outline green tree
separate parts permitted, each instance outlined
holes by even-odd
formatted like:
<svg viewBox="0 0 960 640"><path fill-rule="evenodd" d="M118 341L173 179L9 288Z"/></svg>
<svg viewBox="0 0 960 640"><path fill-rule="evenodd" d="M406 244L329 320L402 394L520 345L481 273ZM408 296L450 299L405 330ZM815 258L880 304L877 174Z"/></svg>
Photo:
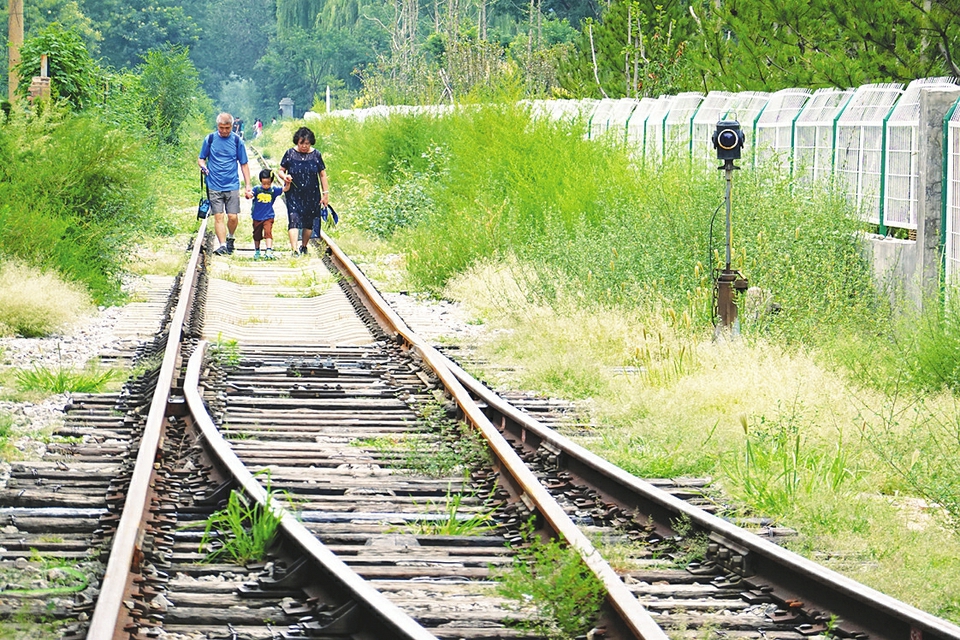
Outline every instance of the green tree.
<svg viewBox="0 0 960 640"><path fill-rule="evenodd" d="M19 78L18 93L25 98L27 94L32 78L40 75L42 54L48 55L48 73L51 80L51 93L53 98L63 100L76 109L92 107L96 102L103 81L103 72L90 55L81 37L77 32L64 30L57 23L46 27L36 35L25 40L21 48L21 60L15 70Z"/></svg>
<svg viewBox="0 0 960 640"><path fill-rule="evenodd" d="M141 107L147 129L164 143L178 145L184 124L192 117L201 114L200 104L197 98L202 92L197 71L190 59L188 49L168 46L148 52L143 58L143 63L139 68L142 100Z"/></svg>
<svg viewBox="0 0 960 640"><path fill-rule="evenodd" d="M192 14L204 35L196 45L190 48L192 60L200 73L205 91L214 97L223 91L224 83L255 80L260 84L263 76L255 68L256 63L266 52L270 39L276 35L275 7L273 2L260 0L213 0L197 5Z"/></svg>
<svg viewBox="0 0 960 640"><path fill-rule="evenodd" d="M636 1L616 0L602 15L600 21L586 20L579 38L575 45L575 53L561 63L559 73L561 85L573 95L579 97L611 98L652 96L675 93L693 88L697 83L687 55L685 36L690 30L687 18L681 15L673 17L661 6L651 7Z"/></svg>
<svg viewBox="0 0 960 640"><path fill-rule="evenodd" d="M32 37L48 26L55 23L65 30L76 32L80 35L92 56L96 57L99 52L99 44L101 35L95 22L84 13L76 0L30 0L23 5L25 37ZM0 9L0 37L5 43L8 39L8 13L9 3L5 3Z"/></svg>
<svg viewBox="0 0 960 640"><path fill-rule="evenodd" d="M720 5L705 5L696 13L699 30L696 46L691 48L707 89L750 90L774 90L786 87L855 86L872 82L909 81L916 78L957 73L956 57L960 35L960 8L951 0L930 0L930 11L923 11L923 0L866 0L855 3L837 3L830 0L726 0Z"/></svg>
<svg viewBox="0 0 960 640"><path fill-rule="evenodd" d="M289 29L309 30L315 28L317 19L324 7L324 0L277 0L277 22L278 32L283 33Z"/></svg>
<svg viewBox="0 0 960 640"><path fill-rule="evenodd" d="M148 51L168 45L184 47L192 47L198 42L201 32L194 18L189 15L177 0L83 0L83 12L94 20L102 35L100 49L103 59L111 65L121 68L134 68Z"/></svg>

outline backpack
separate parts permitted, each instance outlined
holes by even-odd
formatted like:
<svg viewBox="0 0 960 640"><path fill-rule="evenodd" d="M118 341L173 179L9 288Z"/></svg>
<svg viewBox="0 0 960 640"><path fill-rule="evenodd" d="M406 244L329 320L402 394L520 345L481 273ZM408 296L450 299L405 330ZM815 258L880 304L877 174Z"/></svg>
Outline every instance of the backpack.
<svg viewBox="0 0 960 640"><path fill-rule="evenodd" d="M234 135L235 145L235 152L238 156L241 142L241 137ZM208 149L212 147L214 133L210 133L207 137L207 141Z"/></svg>

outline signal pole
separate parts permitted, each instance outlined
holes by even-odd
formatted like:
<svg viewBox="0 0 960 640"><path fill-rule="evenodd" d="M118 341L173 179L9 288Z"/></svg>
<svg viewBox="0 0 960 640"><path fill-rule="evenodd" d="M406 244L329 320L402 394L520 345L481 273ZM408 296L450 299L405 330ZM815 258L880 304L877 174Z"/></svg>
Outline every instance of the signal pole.
<svg viewBox="0 0 960 640"><path fill-rule="evenodd" d="M744 142L744 136L738 121L719 121L712 139L718 158L725 163L717 169L724 170L726 186L725 191L726 229L725 256L725 265L716 278L716 314L720 316L722 326L737 333L737 307L733 291L741 292L746 291L748 284L746 279L738 272L732 269L732 181L733 171L740 169L734 164L734 160L739 159Z"/></svg>
<svg viewBox="0 0 960 640"><path fill-rule="evenodd" d="M23 0L9 0L8 37L9 43L8 52L8 98L10 102L14 101L18 83L18 78L14 68L20 61L20 49L23 43L24 32L23 15Z"/></svg>

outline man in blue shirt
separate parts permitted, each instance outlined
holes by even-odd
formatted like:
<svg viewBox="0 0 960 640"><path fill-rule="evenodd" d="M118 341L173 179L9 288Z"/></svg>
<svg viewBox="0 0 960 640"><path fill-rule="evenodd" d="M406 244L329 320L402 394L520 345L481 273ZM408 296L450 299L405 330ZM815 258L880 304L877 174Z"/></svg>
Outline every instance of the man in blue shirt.
<svg viewBox="0 0 960 640"><path fill-rule="evenodd" d="M234 119L230 113L222 113L217 116L217 132L205 136L198 159L200 170L205 173L211 207L215 221L215 229L218 245L214 251L215 255L232 254L234 249L234 234L238 225L240 206L239 194L240 184L237 168L238 163L243 176L245 188L244 196L248 199L252 198L251 182L246 151L242 139L232 131ZM224 214L226 214L226 224L224 224Z"/></svg>

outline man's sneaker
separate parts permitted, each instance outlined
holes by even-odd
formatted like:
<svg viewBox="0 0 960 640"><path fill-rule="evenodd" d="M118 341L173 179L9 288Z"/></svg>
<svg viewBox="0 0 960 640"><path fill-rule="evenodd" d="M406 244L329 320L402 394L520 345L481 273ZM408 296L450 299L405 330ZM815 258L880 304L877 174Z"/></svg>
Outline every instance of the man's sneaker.
<svg viewBox="0 0 960 640"><path fill-rule="evenodd" d="M213 251L213 255L221 256L228 255L229 253L227 249L226 245L222 245Z"/></svg>
<svg viewBox="0 0 960 640"><path fill-rule="evenodd" d="M228 237L226 240L226 250L228 254L233 254L234 252L234 247L235 239L233 238Z"/></svg>
<svg viewBox="0 0 960 640"><path fill-rule="evenodd" d="M299 254L305 256L306 256L308 251L306 246L301 246L299 250Z"/></svg>
<svg viewBox="0 0 960 640"><path fill-rule="evenodd" d="M260 260L261 258L261 254L259 249L256 249L254 253L253 259L256 260Z"/></svg>

